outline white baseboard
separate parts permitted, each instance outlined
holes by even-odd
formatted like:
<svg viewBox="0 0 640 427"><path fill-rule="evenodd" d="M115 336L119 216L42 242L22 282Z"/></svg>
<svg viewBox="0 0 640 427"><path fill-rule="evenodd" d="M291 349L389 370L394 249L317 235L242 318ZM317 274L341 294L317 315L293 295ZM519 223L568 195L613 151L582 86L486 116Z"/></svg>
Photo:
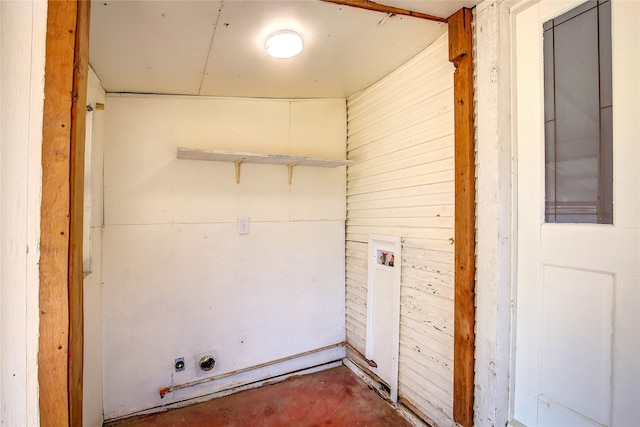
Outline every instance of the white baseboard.
<svg viewBox="0 0 640 427"><path fill-rule="evenodd" d="M222 380L209 383L189 389L178 390L169 394L172 399L165 404L125 414L121 414L109 417L105 416L104 426L107 427L144 416L192 405L265 385L283 381L292 376L309 374L341 366L344 355L344 347L339 347L334 350L322 352L324 356L320 354L300 358L307 360L290 361L253 371L245 372L234 377L229 377ZM332 353L336 354L327 360L327 356ZM216 388L211 390L212 386ZM338 353L334 353L337 349ZM308 363L312 361L316 363Z"/></svg>

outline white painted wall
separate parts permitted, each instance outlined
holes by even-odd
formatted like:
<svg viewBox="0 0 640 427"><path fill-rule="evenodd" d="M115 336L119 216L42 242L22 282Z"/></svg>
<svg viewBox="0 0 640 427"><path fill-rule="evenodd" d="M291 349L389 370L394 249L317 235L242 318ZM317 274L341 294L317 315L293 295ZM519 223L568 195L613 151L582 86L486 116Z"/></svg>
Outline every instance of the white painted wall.
<svg viewBox="0 0 640 427"><path fill-rule="evenodd" d="M40 224L42 125L44 92L44 69L47 2L0 2L0 426L39 426L37 357L39 320L38 309L39 276L38 271Z"/></svg>
<svg viewBox="0 0 640 427"><path fill-rule="evenodd" d="M350 343L364 354L367 319L367 244L370 234L401 235L403 248L400 324L399 393L401 399L408 400L440 426L452 425L453 381L453 284L454 188L453 66L448 60L448 41L446 33L416 57L376 84L348 99L348 158L354 162L348 169L347 200L347 284L346 317L347 336Z"/></svg>
<svg viewBox="0 0 640 427"><path fill-rule="evenodd" d="M91 167L91 201L92 205L90 221L91 247L91 272L84 280L84 331L83 426L88 427L101 427L103 423L102 336L102 251L103 173L103 149L107 110L99 110L95 108L97 103L106 104L106 95L94 71L90 69L87 92L87 103L93 107L93 126L91 150L91 164L84 167Z"/></svg>
<svg viewBox="0 0 640 427"><path fill-rule="evenodd" d="M344 341L344 264L345 168L330 169L307 167L294 167L292 185L288 184L286 166L242 164L240 185L235 182L234 163L176 160L177 146L345 159L345 100L296 101L112 95L107 97L107 121L104 154L103 306L104 411L106 420L192 397L344 357L344 349L337 349L283 364L174 392L160 400L159 389L197 379L194 356L210 350L217 352L218 362L213 376ZM250 235L237 235L237 218L251 217ZM186 371L174 374L174 357L185 357Z"/></svg>

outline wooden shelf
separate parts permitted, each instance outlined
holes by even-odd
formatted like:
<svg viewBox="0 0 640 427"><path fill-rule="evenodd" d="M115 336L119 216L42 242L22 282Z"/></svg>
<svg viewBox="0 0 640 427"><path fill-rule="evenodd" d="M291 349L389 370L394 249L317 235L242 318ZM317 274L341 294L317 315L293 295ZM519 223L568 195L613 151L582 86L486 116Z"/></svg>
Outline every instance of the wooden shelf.
<svg viewBox="0 0 640 427"><path fill-rule="evenodd" d="M240 179L240 164L245 163L272 164L285 165L288 167L288 171L289 185L292 181L292 171L294 166L307 166L333 168L347 165L352 162L348 160L330 160L317 158L298 156L271 154L263 154L240 152L217 150L197 149L177 147L177 159L231 162L235 163L236 167L236 182L239 183Z"/></svg>

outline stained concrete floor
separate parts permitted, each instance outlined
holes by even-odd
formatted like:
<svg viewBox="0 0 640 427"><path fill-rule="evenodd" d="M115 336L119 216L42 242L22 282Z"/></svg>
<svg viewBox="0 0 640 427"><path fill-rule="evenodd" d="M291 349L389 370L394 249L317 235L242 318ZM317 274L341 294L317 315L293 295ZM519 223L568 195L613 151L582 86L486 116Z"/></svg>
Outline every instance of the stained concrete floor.
<svg viewBox="0 0 640 427"><path fill-rule="evenodd" d="M119 425L119 427L187 427L209 426L248 427L282 427L286 426L305 427L327 426L338 427L356 426L379 427L406 427L411 425L387 403L346 367L342 366L310 374L292 377L280 383L269 385L186 407L154 415Z"/></svg>

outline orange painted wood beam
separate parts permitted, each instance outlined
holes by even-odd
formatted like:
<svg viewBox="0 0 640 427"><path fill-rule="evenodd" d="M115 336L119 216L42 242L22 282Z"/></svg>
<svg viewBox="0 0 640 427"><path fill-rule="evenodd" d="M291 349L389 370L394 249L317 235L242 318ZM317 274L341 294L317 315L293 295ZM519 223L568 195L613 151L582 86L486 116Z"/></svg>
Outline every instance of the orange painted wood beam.
<svg viewBox="0 0 640 427"><path fill-rule="evenodd" d="M454 281L455 285L454 308L454 382L453 411L454 421L465 427L471 427L473 423L475 340L474 330L475 322L475 163L474 148L474 102L472 42L472 13L470 9L463 8L448 18L449 48L449 59L455 66L454 82L455 150L455 248L454 252L455 266Z"/></svg>
<svg viewBox="0 0 640 427"><path fill-rule="evenodd" d="M50 0L48 4L46 47L42 156L42 178L40 264L40 311L38 369L40 426L82 426L83 327L82 288L83 284L82 263L82 235L84 179L84 135L87 79L88 75L89 1L60 1Z"/></svg>
<svg viewBox="0 0 640 427"><path fill-rule="evenodd" d="M40 420L41 427L70 425L68 384L69 306L68 281L70 194L69 178L70 164L71 112L73 81L73 66L77 9L77 3L50 1L48 5L45 74L45 91L42 154L42 178L40 264L40 329L38 361Z"/></svg>
<svg viewBox="0 0 640 427"><path fill-rule="evenodd" d="M70 322L69 339L69 406L71 426L82 427L83 389L84 335L83 284L83 254L84 174L86 118L87 92L89 69L88 59L89 53L90 21L90 1L82 0L77 3L77 13L74 56L71 133L70 148L71 155L70 160L70 220L69 289Z"/></svg>
<svg viewBox="0 0 640 427"><path fill-rule="evenodd" d="M400 8L389 6L371 1L367 0L322 0L322 1L353 7L374 11L396 15L400 15L409 16L417 18L429 20L442 23L446 23L448 19L432 15Z"/></svg>

